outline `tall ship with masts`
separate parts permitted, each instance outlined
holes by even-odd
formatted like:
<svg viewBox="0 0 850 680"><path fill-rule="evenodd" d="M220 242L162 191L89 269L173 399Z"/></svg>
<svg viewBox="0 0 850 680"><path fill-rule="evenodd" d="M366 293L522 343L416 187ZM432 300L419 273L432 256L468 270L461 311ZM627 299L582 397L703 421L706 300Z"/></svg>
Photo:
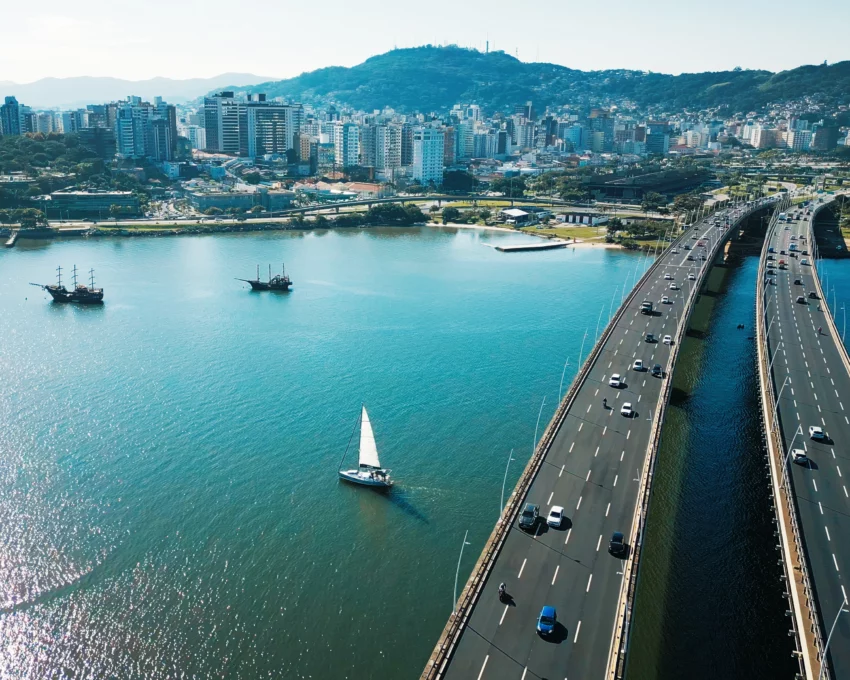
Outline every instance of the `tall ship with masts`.
<svg viewBox="0 0 850 680"><path fill-rule="evenodd" d="M285 272L285 264L282 264L282 274L272 275L271 268L269 264L269 277L267 281L261 281L259 273L259 265L257 265L257 272L256 279L251 280L239 278L235 279L249 283L253 291L264 291L268 290L275 291L289 291L293 284L290 278Z"/></svg>
<svg viewBox="0 0 850 680"><path fill-rule="evenodd" d="M68 290L62 282L61 274L62 266L57 267L57 283L47 285L35 283L30 284L41 288L49 293L54 301L62 303L97 304L102 304L104 295L102 288L96 288L94 281L94 270L90 268L90 282L88 286L78 283L77 268L75 264L72 271L72 289Z"/></svg>
<svg viewBox="0 0 850 680"><path fill-rule="evenodd" d="M339 473L340 479L356 484L384 489L389 489L393 483L390 476L390 470L383 468L379 459L376 442L365 404L362 408L360 419L359 466L355 469L343 470L342 465L348 450L348 446L340 463Z"/></svg>

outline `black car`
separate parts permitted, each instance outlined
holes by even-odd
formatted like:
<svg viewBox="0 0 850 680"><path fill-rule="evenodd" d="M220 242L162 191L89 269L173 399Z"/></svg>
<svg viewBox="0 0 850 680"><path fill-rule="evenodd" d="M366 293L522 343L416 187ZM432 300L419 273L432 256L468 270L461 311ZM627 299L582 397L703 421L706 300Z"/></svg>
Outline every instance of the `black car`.
<svg viewBox="0 0 850 680"><path fill-rule="evenodd" d="M684 247L685 250L690 250L691 248L692 247L688 244L685 244Z"/></svg>
<svg viewBox="0 0 850 680"><path fill-rule="evenodd" d="M531 503L527 503L522 512L519 519L519 527L526 531L533 531L536 527L539 516L539 506Z"/></svg>
<svg viewBox="0 0 850 680"><path fill-rule="evenodd" d="M813 291L810 291L808 295L810 299L819 299L817 293Z"/></svg>
<svg viewBox="0 0 850 680"><path fill-rule="evenodd" d="M614 532L609 542L609 553L616 556L623 556L626 552L626 546L624 536L622 533L617 531L618 532Z"/></svg>
<svg viewBox="0 0 850 680"><path fill-rule="evenodd" d="M799 279L795 279L794 281L794 285L803 285L801 280Z"/></svg>
<svg viewBox="0 0 850 680"><path fill-rule="evenodd" d="M655 364L653 367L651 372L653 377L663 377L663 370L660 364Z"/></svg>
<svg viewBox="0 0 850 680"><path fill-rule="evenodd" d="M647 333L645 337L646 342L650 343L654 343L658 341L657 340L654 335L655 334L649 333Z"/></svg>

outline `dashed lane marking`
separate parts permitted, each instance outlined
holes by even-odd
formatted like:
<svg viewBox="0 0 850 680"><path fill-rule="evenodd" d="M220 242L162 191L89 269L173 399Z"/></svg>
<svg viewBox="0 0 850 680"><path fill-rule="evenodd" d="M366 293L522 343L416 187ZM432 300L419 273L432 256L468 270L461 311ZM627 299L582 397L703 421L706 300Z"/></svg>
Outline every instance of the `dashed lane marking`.
<svg viewBox="0 0 850 680"><path fill-rule="evenodd" d="M527 557L526 559L524 559L517 577L519 579L521 578L523 571L527 561Z"/></svg>

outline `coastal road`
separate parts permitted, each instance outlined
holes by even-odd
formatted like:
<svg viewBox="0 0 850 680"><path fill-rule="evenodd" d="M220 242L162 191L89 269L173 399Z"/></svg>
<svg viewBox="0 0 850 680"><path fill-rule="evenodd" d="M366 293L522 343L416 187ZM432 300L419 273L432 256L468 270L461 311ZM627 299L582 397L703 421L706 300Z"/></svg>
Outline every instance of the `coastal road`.
<svg viewBox="0 0 850 680"><path fill-rule="evenodd" d="M664 335L675 335L684 301L693 291L687 276L706 264L698 258L706 249L697 244L724 236L726 230L703 222L681 239L678 249L672 247L661 256L661 263L625 310L580 389L524 500L540 505L541 520L535 531L527 533L513 524L446 671L446 677L467 679L604 678L617 617L616 613L626 560L608 553L609 540L615 530L631 536L640 479L662 381L647 371L632 370L634 361L640 359L649 370L657 363L667 370L671 349L661 341ZM545 604L557 608L558 626L551 640L536 634L536 619ZM563 505L567 518L559 528L545 526L550 507ZM639 313L642 300L652 300L656 311L652 317ZM500 603L497 591L500 582L506 583L510 599ZM623 376L626 384L618 389L608 385L613 373ZM620 407L628 401L636 413L631 418L621 415ZM659 342L646 342L646 333L653 333ZM726 211L711 217L725 218ZM666 294L671 302L660 302ZM685 251L685 242L694 249Z"/></svg>
<svg viewBox="0 0 850 680"><path fill-rule="evenodd" d="M832 336L818 300L808 298L809 291L815 291L813 266L802 264L803 258L812 263L812 254L788 257L790 245L795 242L800 250L813 251L808 218L777 225L769 244L775 251L773 263L785 259L787 270L775 269L774 284L766 287L766 322L769 326L769 340L772 375L776 392L780 392L778 417L785 446L803 449L810 460L807 465L791 465L794 495L824 638L828 635L841 605L850 594L847 575L850 568L850 481L850 375L842 360L838 344L841 340ZM833 679L850 679L850 614L843 614L835 627L829 649L829 658ZM809 426L822 426L829 439L821 443L809 438ZM806 303L796 302L801 295Z"/></svg>

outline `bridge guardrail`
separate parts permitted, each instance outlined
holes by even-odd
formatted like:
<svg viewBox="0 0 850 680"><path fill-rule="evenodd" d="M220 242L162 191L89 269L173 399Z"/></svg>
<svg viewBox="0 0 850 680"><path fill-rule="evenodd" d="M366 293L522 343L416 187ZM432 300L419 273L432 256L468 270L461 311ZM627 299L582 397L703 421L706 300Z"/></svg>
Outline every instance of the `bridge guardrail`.
<svg viewBox="0 0 850 680"><path fill-rule="evenodd" d="M501 517L494 528L461 594L455 611L450 617L421 675L419 680L436 680L443 675L495 561L520 510L521 502L533 482L558 431L566 418L578 392L595 364L604 346L617 324L644 284L653 274L662 259L657 257L632 289L608 323L590 352L540 439L536 449L526 466L507 502ZM679 243L688 232L684 231L668 245Z"/></svg>
<svg viewBox="0 0 850 680"><path fill-rule="evenodd" d="M698 278L694 282L693 292L689 297L676 332L676 338L668 362L666 374L656 405L657 410L646 451L632 531L632 550L624 572L610 650L606 679L613 680L623 677L627 658L634 602L639 578L639 567L656 461L663 423L673 383L673 371L688 323L699 296L699 292L711 267L706 266L701 268ZM726 233L713 246L707 264L713 261L721 247L730 238L734 226L730 226ZM765 206L767 201L760 201L738 218L737 224Z"/></svg>
<svg viewBox="0 0 850 680"><path fill-rule="evenodd" d="M787 587L786 596L790 599L796 624L793 629L797 657L801 672L809 680L814 680L816 667L820 663L823 647L823 638L813 592L801 534L797 517L796 499L793 493L793 479L788 473L787 454L780 428L780 418L777 413L777 396L770 368L769 349L769 339L766 334L765 321L766 308L764 300L766 255L772 234L777 225L779 209L777 209L767 231L760 259L756 295L756 327L757 353L761 390L761 399L768 451L771 481L778 517L780 547L783 555L781 562ZM807 608L810 625L806 630L803 607ZM795 576L794 571L799 571L799 581ZM810 649L814 645L814 659ZM793 542L789 540L789 529Z"/></svg>

